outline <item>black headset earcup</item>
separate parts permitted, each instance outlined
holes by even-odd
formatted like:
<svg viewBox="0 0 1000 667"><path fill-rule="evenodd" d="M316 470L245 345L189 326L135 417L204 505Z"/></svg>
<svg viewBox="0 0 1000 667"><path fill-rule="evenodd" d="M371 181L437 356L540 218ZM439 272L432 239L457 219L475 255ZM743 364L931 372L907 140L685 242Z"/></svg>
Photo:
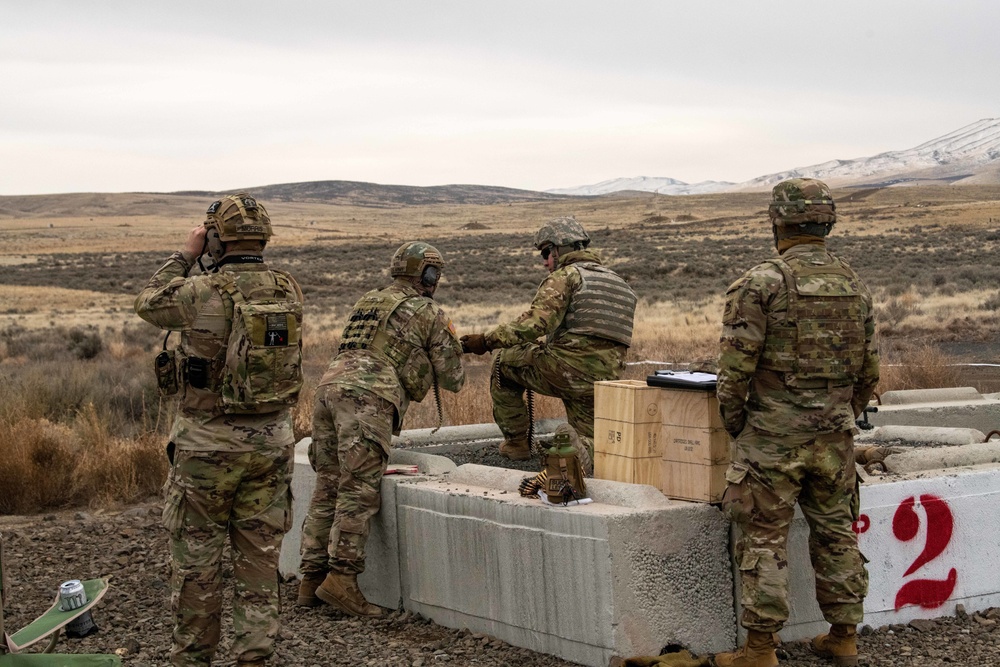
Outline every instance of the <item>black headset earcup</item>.
<svg viewBox="0 0 1000 667"><path fill-rule="evenodd" d="M430 265L425 267L421 275L421 284L427 287L433 287L437 285L440 277L440 271L437 266Z"/></svg>

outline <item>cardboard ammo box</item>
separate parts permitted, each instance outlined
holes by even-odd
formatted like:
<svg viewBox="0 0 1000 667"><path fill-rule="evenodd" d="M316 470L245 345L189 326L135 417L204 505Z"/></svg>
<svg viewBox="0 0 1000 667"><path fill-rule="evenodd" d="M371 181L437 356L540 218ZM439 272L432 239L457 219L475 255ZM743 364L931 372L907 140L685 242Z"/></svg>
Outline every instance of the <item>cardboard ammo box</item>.
<svg viewBox="0 0 1000 667"><path fill-rule="evenodd" d="M726 486L725 472L730 462L730 439L722 424L715 392L714 375L676 373L669 376L650 376L647 382L656 382L660 390L660 403L662 418L662 456L659 488L670 498L704 502L720 502ZM690 376L710 378L698 382L688 381Z"/></svg>
<svg viewBox="0 0 1000 667"><path fill-rule="evenodd" d="M660 390L640 380L619 380L595 382L594 465L594 477L601 479L652 485L660 488L662 449Z"/></svg>

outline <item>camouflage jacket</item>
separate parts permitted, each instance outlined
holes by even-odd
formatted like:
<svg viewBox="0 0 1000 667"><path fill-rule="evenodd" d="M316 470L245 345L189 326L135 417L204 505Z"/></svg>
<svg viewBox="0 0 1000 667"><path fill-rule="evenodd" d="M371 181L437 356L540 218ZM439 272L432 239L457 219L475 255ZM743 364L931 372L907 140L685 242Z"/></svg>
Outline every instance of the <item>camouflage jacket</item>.
<svg viewBox="0 0 1000 667"><path fill-rule="evenodd" d="M579 272L573 265L577 263L601 263L599 255L589 250L578 250L560 257L558 267L548 275L539 287L529 309L513 321L496 327L484 334L490 349L507 348L527 343L537 343L544 346L549 354L587 377L598 379L619 377L628 348L623 344L605 338L569 332L561 327L574 294L581 288L582 280Z"/></svg>
<svg viewBox="0 0 1000 667"><path fill-rule="evenodd" d="M383 290L402 291L407 298L390 315L384 325L387 334L425 352L430 364L424 368L414 367L408 371L422 374L433 373L440 387L448 391L457 392L464 386L465 376L461 362L462 350L451 321L440 306L430 298L422 296L412 286L397 280ZM344 349L333 358L319 385L335 384L369 391L393 403L398 412L392 430L398 434L410 400L398 370L385 355L369 349Z"/></svg>
<svg viewBox="0 0 1000 667"><path fill-rule="evenodd" d="M209 274L186 276L191 267L182 254L177 252L154 274L135 301L134 310L143 319L164 330L179 331L181 335L179 350L209 359L228 342L227 336L232 317L231 299L223 296ZM198 451L247 452L286 446L293 443L291 411L287 409L263 415L222 415L217 408L217 394L184 385L180 395L180 408L173 424L170 437L177 448ZM251 271L268 271L266 264L233 264L226 264L219 270L236 274Z"/></svg>
<svg viewBox="0 0 1000 667"><path fill-rule="evenodd" d="M879 363L871 294L859 278L863 315L864 341L860 370L854 383L841 386L817 386L818 382L798 383L793 374L767 370L757 367L771 326L784 321L788 307L788 290L782 273L773 263L765 262L751 269L727 290L720 347L717 393L724 426L732 434L736 436L746 423L760 431L782 435L845 431L853 429L854 422L872 395L879 379ZM823 245L799 244L783 252L782 258L796 257L806 263L821 264L830 262L833 258Z"/></svg>

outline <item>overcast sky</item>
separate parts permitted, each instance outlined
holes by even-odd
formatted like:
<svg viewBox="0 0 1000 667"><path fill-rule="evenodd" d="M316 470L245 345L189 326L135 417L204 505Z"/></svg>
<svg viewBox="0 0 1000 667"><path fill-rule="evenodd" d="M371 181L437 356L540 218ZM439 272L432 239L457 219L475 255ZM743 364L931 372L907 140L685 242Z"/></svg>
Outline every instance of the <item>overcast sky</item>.
<svg viewBox="0 0 1000 667"><path fill-rule="evenodd" d="M0 0L0 194L145 191L220 190L277 183L338 179L414 185L473 183L542 190L639 175L673 177L690 183L706 180L740 181L784 169L908 148L1000 112L1000 4L994 0L654 1L356 1L283 2Z"/></svg>

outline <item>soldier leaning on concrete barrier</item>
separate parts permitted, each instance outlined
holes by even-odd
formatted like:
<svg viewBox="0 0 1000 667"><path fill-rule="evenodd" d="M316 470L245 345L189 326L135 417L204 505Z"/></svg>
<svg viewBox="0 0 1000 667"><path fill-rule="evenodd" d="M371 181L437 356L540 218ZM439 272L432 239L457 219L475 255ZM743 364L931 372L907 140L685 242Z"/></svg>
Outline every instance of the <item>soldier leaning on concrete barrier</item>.
<svg viewBox="0 0 1000 667"><path fill-rule="evenodd" d="M594 410L594 381L619 379L631 340L637 298L626 282L612 270L602 265L600 257L589 249L590 237L574 217L555 219L545 224L535 235L534 241L549 274L539 287L529 309L509 324L502 324L483 334L470 334L461 337L464 351L480 355L496 349L491 384L494 418L505 438L499 452L511 460L527 460L531 455L528 437L529 417L524 398L525 389L561 399L566 409L568 422L579 435L593 461Z"/></svg>
<svg viewBox="0 0 1000 667"><path fill-rule="evenodd" d="M852 268L827 250L825 238L836 221L835 204L825 183L812 179L792 179L774 186L769 210L778 257L759 264L734 283L727 292L718 366L718 396L724 426L736 440L734 458L726 476L729 483L723 502L742 532L734 553L742 581L743 625L748 631L747 643L734 653L716 654L713 662L720 667L771 667L778 664L773 636L789 618L786 538L798 501L810 529L809 550L816 577L816 599L832 631L813 639L813 651L842 665L857 665L856 625L862 621L868 577L852 525L858 510L853 440L854 419L861 414L879 379L879 364L871 295Z"/></svg>
<svg viewBox="0 0 1000 667"><path fill-rule="evenodd" d="M380 510L380 485L387 464L392 434L399 432L409 401L421 401L432 387L458 392L466 379L461 363L461 348L450 320L433 299L444 263L438 250L423 242L409 242L400 247L392 257L390 273L394 280L390 286L366 293L355 305L341 339L340 347L317 388L309 460L316 473L316 486L302 530L301 580L297 604L311 607L323 601L353 616L379 616L383 610L367 602L357 586L357 575L364 571L369 519Z"/></svg>
<svg viewBox="0 0 1000 667"><path fill-rule="evenodd" d="M278 631L279 593L277 568L281 542L290 522L290 462L294 446L291 411L301 387L301 291L290 275L268 268L262 252L272 232L266 209L247 194L237 194L211 204L204 224L190 231L182 251L175 252L155 274L135 301L135 311L145 320L163 329L180 332L179 348L157 356L157 377L163 394L179 393L180 406L167 444L171 467L165 490L164 524L169 532L172 564L173 666L210 665L220 637L222 597L222 553L229 537L236 585L233 606L235 636L232 647L238 665L263 665L270 655ZM207 251L215 263L215 272L188 277L193 263Z"/></svg>

